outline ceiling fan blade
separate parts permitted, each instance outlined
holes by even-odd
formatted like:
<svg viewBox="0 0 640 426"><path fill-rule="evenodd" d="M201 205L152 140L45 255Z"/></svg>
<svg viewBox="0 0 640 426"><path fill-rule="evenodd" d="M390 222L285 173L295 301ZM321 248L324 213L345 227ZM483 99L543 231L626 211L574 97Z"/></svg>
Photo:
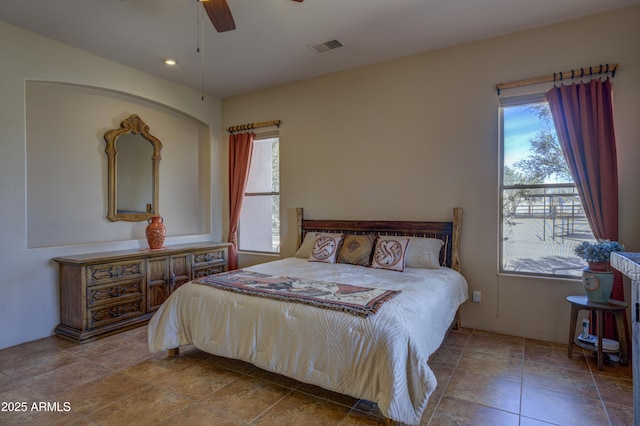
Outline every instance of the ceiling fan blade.
<svg viewBox="0 0 640 426"><path fill-rule="evenodd" d="M202 2L203 6L209 17L213 25L218 32L223 32L233 30L236 28L234 20L226 0L207 0Z"/></svg>

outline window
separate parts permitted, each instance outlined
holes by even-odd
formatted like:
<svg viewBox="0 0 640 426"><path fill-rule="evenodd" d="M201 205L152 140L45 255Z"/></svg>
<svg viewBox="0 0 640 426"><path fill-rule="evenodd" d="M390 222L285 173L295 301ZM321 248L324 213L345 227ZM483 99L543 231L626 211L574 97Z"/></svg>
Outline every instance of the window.
<svg viewBox="0 0 640 426"><path fill-rule="evenodd" d="M548 105L543 94L532 96L507 98L501 99L500 107L502 166L501 181L500 272L571 277L579 277L586 264L574 254L574 247L582 241L594 239L558 141Z"/></svg>
<svg viewBox="0 0 640 426"><path fill-rule="evenodd" d="M247 186L245 191L238 229L238 250L276 253L280 252L279 177L279 137L257 135L254 144Z"/></svg>

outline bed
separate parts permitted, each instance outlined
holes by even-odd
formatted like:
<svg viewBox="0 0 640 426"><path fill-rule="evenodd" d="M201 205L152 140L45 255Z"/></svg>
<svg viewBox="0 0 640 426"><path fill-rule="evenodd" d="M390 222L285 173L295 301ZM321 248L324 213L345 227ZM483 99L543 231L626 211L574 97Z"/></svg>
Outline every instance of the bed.
<svg viewBox="0 0 640 426"><path fill-rule="evenodd" d="M336 392L376 403L388 423L418 424L436 384L435 376L427 364L430 355L436 351L451 328L459 325L458 309L468 296L467 282L460 273L460 239L462 208L454 208L452 221L438 222L363 221L309 220L304 218L302 208L297 211L298 251L294 257L249 267L229 274L258 277L258 283L282 277L303 284L307 290L309 283L336 285L359 296L359 290L367 289L378 294L365 303L368 312L352 312L345 308L350 299L337 307L318 307L311 301L264 297L213 287L203 282L191 282L182 286L167 299L149 323L149 347L152 352L169 351L169 355L177 355L179 346L191 344L208 353L249 362L260 368ZM341 235L347 245L346 236L359 240L371 234L376 236L373 264L380 251L377 245L382 241L404 241L408 238L404 271L348 263L313 261L304 250L312 240L314 256L321 236ZM440 239L434 265L423 267L422 258L409 257L411 248ZM220 281L233 276L210 276L211 281Z"/></svg>

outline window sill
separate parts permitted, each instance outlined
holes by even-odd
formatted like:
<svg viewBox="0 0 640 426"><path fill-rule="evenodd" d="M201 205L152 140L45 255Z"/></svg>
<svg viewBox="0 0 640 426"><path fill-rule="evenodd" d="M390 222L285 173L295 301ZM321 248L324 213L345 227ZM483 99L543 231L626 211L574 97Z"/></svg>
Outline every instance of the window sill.
<svg viewBox="0 0 640 426"><path fill-rule="evenodd" d="M527 279L537 279L561 281L566 282L570 282L574 283L581 282L581 277L567 276L550 275L540 274L526 273L504 272L498 272L498 277L502 277L510 279L520 279L518 278Z"/></svg>
<svg viewBox="0 0 640 426"><path fill-rule="evenodd" d="M281 253L277 252L268 252L256 251L244 250L240 250L236 253L244 255L259 256L267 257L282 258Z"/></svg>

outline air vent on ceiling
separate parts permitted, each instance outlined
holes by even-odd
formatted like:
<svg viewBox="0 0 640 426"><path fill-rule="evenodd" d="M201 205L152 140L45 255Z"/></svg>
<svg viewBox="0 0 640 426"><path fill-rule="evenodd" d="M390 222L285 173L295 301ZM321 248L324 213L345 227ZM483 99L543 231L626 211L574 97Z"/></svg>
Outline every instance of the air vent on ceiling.
<svg viewBox="0 0 640 426"><path fill-rule="evenodd" d="M318 53L324 53L344 46L337 40L333 40L325 42L308 46Z"/></svg>

